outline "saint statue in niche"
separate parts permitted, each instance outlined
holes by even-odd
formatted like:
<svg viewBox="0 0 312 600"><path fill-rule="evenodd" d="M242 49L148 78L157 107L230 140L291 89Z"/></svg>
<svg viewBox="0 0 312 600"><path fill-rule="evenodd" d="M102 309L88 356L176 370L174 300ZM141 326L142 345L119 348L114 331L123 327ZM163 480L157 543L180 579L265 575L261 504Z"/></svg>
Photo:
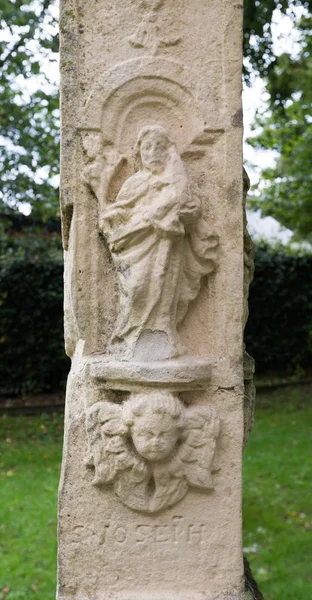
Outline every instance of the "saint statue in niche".
<svg viewBox="0 0 312 600"><path fill-rule="evenodd" d="M177 334L177 328L187 313L189 302L197 297L202 277L211 273L216 268L216 254L218 243L218 236L212 233L202 216L200 198L191 188L188 174L175 145L164 126L152 125L141 128L137 142L138 171L124 182L114 202L108 202L109 182L117 172L124 158L114 151L99 153L96 142L91 139L84 145L90 160L83 173L84 181L90 185L99 200L99 225L107 241L116 269L119 287L119 311L112 338L112 350L117 358L144 361L170 359L187 353Z"/></svg>
<svg viewBox="0 0 312 600"><path fill-rule="evenodd" d="M177 396L168 392L154 390L154 392L133 394L131 398L122 405L106 402L98 402L89 409L86 422L89 447L89 455L87 466L94 469L93 484L99 487L111 484L116 494L123 503L134 510L149 512L156 512L174 504L184 497L190 486L205 490L213 490L211 471L215 448L220 426L218 415L211 406L193 406L186 409Z"/></svg>

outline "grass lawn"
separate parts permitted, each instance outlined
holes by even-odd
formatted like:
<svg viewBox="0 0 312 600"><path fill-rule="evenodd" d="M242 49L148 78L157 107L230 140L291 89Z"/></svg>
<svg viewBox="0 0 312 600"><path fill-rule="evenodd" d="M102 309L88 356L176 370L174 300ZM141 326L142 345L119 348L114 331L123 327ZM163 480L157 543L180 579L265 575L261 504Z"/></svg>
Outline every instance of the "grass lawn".
<svg viewBox="0 0 312 600"><path fill-rule="evenodd" d="M244 525L245 533L244 539L245 553L251 564L252 569L266 600L307 600L312 597L312 546L311 453L312 389L308 385L259 394L255 429L250 438L245 455ZM56 550L56 504L62 440L62 415L43 415L39 417L0 417L0 476L1 480L0 537L0 600L55 600Z"/></svg>
<svg viewBox="0 0 312 600"><path fill-rule="evenodd" d="M259 393L256 415L256 424L245 451L244 468L244 552L249 561L255 578L266 600L306 600L312 598L312 418L312 385L280 389L269 394Z"/></svg>
<svg viewBox="0 0 312 600"><path fill-rule="evenodd" d="M0 484L1 488L0 513L0 598L11 600L55 600L56 574L56 516L57 492L61 455L63 420L62 415L44 415L40 417L0 417L1 438L0 455Z"/></svg>

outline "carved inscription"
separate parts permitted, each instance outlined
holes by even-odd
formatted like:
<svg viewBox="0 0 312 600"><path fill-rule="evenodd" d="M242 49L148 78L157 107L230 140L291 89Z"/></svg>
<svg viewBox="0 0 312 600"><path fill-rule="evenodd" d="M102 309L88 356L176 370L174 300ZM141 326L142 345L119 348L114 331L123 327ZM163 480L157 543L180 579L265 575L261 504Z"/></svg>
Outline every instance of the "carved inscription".
<svg viewBox="0 0 312 600"><path fill-rule="evenodd" d="M156 512L175 504L184 497L190 486L205 490L213 490L211 468L220 426L218 415L214 409L208 406L193 406L185 409L177 395L155 390L149 393L132 394L131 399L120 406L109 402L97 402L87 413L87 431L90 455L87 463L89 467L94 469L93 484L97 486L112 484L116 494L123 503L132 509L145 512ZM121 528L117 536L122 540L123 534Z"/></svg>
<svg viewBox="0 0 312 600"><path fill-rule="evenodd" d="M149 546L152 544L159 546L186 544L199 546L206 541L208 533L208 526L204 523L186 523L182 516L173 516L171 523L163 523L154 525L141 523L124 526L117 526L113 524L104 524L104 532L101 537L101 544L109 543L113 543L118 546L121 546L128 543L138 546Z"/></svg>

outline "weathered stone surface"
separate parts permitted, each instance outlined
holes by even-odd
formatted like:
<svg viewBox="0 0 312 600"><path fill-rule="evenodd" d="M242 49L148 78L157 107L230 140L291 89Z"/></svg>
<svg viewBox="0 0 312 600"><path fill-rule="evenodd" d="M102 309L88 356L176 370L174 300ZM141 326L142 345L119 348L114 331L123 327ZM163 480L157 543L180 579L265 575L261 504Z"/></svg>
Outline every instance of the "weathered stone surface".
<svg viewBox="0 0 312 600"><path fill-rule="evenodd" d="M67 388L63 466L59 494L59 600L169 600L241 600L245 599L241 531L241 462L244 434L244 380L246 397L251 398L252 373L244 359L243 330L247 314L246 303L252 266L242 208L241 39L243 5L231 0L127 0L122 2L61 0L62 137L62 209L65 256L65 345L72 362ZM251 416L245 419L245 431L250 430Z"/></svg>

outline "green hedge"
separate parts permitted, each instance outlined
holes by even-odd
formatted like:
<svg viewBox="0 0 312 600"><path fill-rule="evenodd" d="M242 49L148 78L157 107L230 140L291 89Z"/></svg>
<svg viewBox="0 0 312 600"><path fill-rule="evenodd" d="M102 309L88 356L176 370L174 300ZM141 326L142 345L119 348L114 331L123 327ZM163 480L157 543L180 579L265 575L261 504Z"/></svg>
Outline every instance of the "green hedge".
<svg viewBox="0 0 312 600"><path fill-rule="evenodd" d="M245 339L248 352L255 358L257 373L272 372L282 372L286 375L291 374L296 370L304 369L312 365L312 254L290 254L283 248L272 249L266 244L256 245L255 254L255 277L250 287L249 306L250 315L245 332Z"/></svg>
<svg viewBox="0 0 312 600"><path fill-rule="evenodd" d="M9 260L7 264L2 265L0 271L0 396L7 396L56 390L64 387L69 364L64 352L63 327L63 267L61 259L46 258L32 262L19 259L15 260Z"/></svg>
<svg viewBox="0 0 312 600"><path fill-rule="evenodd" d="M56 257L39 257L35 260L11 259L0 267L0 396L9 396L63 389L69 368L69 362L64 353L63 330L63 268L61 260ZM290 255L280 250L273 250L264 245L256 247L256 275L250 289L250 316L246 329L246 343L248 351L255 358L258 372L282 372L290 375L299 367L306 369L312 357L312 255Z"/></svg>

